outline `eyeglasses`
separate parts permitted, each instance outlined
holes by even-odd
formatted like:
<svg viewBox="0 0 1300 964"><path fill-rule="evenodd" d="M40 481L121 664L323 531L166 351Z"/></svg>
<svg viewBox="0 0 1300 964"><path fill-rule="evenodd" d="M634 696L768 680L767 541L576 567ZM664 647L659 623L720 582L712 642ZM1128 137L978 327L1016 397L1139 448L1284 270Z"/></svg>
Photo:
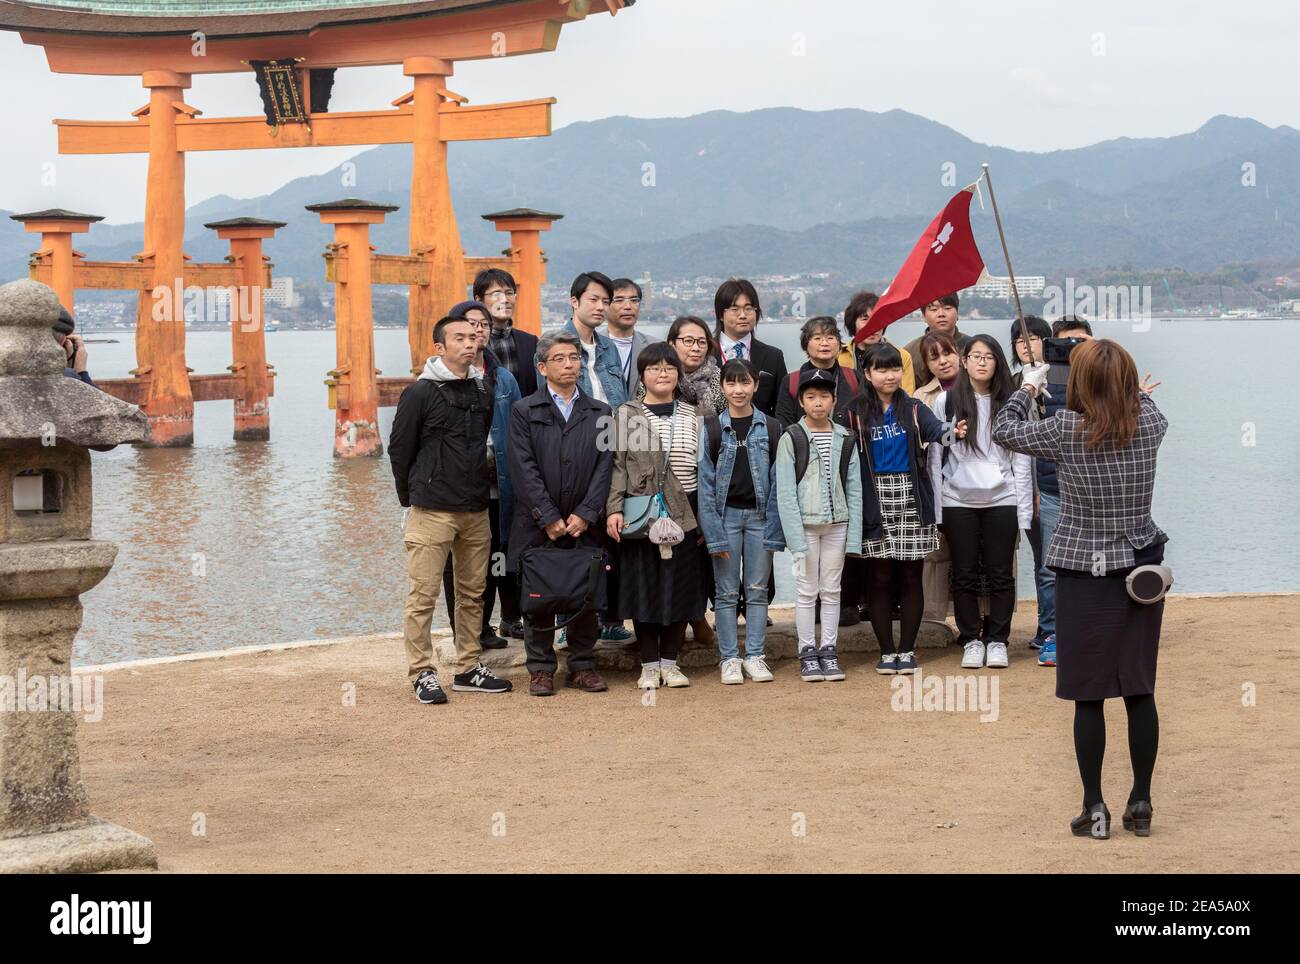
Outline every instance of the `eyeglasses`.
<svg viewBox="0 0 1300 964"><path fill-rule="evenodd" d="M659 375L677 374L677 369L671 365L659 364L645 368L645 373L651 373Z"/></svg>
<svg viewBox="0 0 1300 964"><path fill-rule="evenodd" d="M515 297L516 292L512 290L495 290L485 294L485 300L490 301L496 301L509 299Z"/></svg>
<svg viewBox="0 0 1300 964"><path fill-rule="evenodd" d="M621 305L621 304L632 305L639 305L642 299L634 296L627 297L623 296L618 296L613 299L612 304Z"/></svg>
<svg viewBox="0 0 1300 964"><path fill-rule="evenodd" d="M724 313L733 313L741 315L751 315L756 314L756 308L752 305L747 305L741 306L733 305L725 309Z"/></svg>
<svg viewBox="0 0 1300 964"><path fill-rule="evenodd" d="M966 356L969 361L979 364L991 363L995 361L995 355L984 353L971 353Z"/></svg>
<svg viewBox="0 0 1300 964"><path fill-rule="evenodd" d="M580 360L578 355L573 353L565 353L558 355L552 354L545 359L546 364L554 363L562 365L572 363L577 364Z"/></svg>
<svg viewBox="0 0 1300 964"><path fill-rule="evenodd" d="M688 348L700 347L707 348L710 341L706 338L680 336L675 339L676 343L680 344Z"/></svg>
<svg viewBox="0 0 1300 964"><path fill-rule="evenodd" d="M476 329L486 329L490 327L490 323L485 320L473 320L469 320L472 327Z"/></svg>

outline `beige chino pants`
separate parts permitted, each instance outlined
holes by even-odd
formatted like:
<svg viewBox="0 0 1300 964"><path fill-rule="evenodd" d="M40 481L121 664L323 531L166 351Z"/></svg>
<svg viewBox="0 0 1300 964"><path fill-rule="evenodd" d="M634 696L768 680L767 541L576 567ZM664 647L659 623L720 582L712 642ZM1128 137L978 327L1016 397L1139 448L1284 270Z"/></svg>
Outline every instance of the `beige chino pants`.
<svg viewBox="0 0 1300 964"><path fill-rule="evenodd" d="M404 537L408 568L409 586L405 609L404 635L409 665L409 679L414 680L423 669L434 668L430 629L433 612L441 588L443 571L448 553L453 559L456 621L454 674L465 672L478 662L482 652L479 640L485 584L491 544L491 533L488 512L455 512L431 510L413 506L407 520Z"/></svg>

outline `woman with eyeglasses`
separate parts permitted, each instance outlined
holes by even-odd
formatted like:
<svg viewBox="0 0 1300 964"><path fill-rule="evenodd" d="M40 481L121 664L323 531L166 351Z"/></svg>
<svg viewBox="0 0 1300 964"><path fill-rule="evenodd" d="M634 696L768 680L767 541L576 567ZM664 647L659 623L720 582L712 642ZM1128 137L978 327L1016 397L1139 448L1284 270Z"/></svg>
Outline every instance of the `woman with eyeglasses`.
<svg viewBox="0 0 1300 964"><path fill-rule="evenodd" d="M720 368L713 356L711 335L704 321L694 316L681 316L674 320L668 331L665 341L674 348L682 367L682 375L679 390L683 399L694 405L701 417L716 415L725 410L726 405L721 388ZM643 399L647 391L642 382L637 388L637 399Z"/></svg>
<svg viewBox="0 0 1300 964"><path fill-rule="evenodd" d="M1008 664L1008 644L1015 599L1014 554L1021 529L1030 529L1033 509L1032 459L995 443L992 438L993 419L1014 390L1008 363L995 338L981 334L972 336L961 350L963 367L952 386L938 395L931 408L942 421L967 421L966 439L949 446L929 446L928 454L936 517L951 554L953 607L959 634L958 643L964 647L962 668L1005 668ZM982 631L980 602L982 573L989 605L987 639Z"/></svg>
<svg viewBox="0 0 1300 964"><path fill-rule="evenodd" d="M640 352L637 363L645 398L620 405L615 414L614 465L606 507L608 536L619 544L619 583L616 619L632 619L642 660L638 688L687 687L690 681L676 664L688 623L704 618L705 590L701 561L703 549L697 521L698 457L699 432L696 409L681 393L683 366L670 342L654 342ZM623 538L625 503L629 497L655 495L662 490L666 515L682 529L682 541L672 545L657 544L645 536Z"/></svg>

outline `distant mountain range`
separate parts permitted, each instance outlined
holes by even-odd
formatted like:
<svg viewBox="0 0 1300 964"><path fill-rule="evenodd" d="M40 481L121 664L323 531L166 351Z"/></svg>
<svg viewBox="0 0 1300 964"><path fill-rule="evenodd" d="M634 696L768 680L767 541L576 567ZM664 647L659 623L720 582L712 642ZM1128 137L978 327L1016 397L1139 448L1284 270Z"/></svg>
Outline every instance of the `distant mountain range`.
<svg viewBox="0 0 1300 964"><path fill-rule="evenodd" d="M925 225L957 188L976 179L983 161L991 165L1018 274L1064 274L1117 266L1145 269L1175 266L1194 271L1300 252L1300 130L1217 115L1194 132L1167 138L1117 139L1074 150L1032 153L980 144L943 125L905 111L769 109L740 113L719 110L684 118L642 119L619 117L568 125L545 139L454 143L449 150L453 198L467 254L493 254L507 243L479 214L521 205L565 214L544 241L554 282L588 268L635 276L646 270L659 277L830 271L852 278L890 278ZM401 206L371 237L382 252L405 253L412 154L408 145L387 145L365 151L351 160L356 182L345 184L343 166L323 175L297 178L269 195L241 200L219 194L188 209L186 251L198 260L220 260L227 250L201 223L246 214L290 222L267 247L279 275L322 279L322 251L331 234L303 205L353 195ZM92 259L125 259L142 248L142 225L97 225L76 243ZM22 277L35 239L4 214L0 221L0 278ZM1005 273L986 195L984 211L974 204L977 239L993 274Z"/></svg>

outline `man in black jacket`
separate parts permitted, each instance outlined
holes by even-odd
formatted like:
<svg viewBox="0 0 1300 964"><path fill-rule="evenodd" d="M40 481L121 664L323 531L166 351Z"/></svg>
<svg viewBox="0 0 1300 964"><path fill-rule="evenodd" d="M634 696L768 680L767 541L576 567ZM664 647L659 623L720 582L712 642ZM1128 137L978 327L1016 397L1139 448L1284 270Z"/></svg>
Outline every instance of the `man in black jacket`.
<svg viewBox="0 0 1300 964"><path fill-rule="evenodd" d="M454 559L456 595L455 669L453 691L503 693L513 688L482 665L479 632L490 547L488 444L494 401L483 385L483 372L472 364L479 340L470 321L445 316L434 327L434 354L417 380L402 392L393 421L389 451L399 502L409 509L403 522L409 581L404 630L411 682L421 703L446 703L434 666L430 626L447 554Z"/></svg>
<svg viewBox="0 0 1300 964"><path fill-rule="evenodd" d="M583 394L576 385L583 366L582 346L576 336L559 330L542 336L538 349L539 389L513 405L509 441L509 468L516 501L512 530L508 542L507 568L517 570L522 553L569 536L583 547L602 548L604 528L603 519L613 466L613 447L606 431L612 422L610 406ZM606 691L607 683L595 672L594 649L599 630L596 611L588 609L569 621L566 627L568 673L565 685L589 692ZM553 696L557 661L554 649L554 630L537 631L525 620L525 644L532 696Z"/></svg>
<svg viewBox="0 0 1300 964"><path fill-rule="evenodd" d="M538 340L536 335L514 328L513 321L517 298L517 289L514 277L502 269L491 268L481 271L476 275L473 286L473 299L486 305L491 314L492 327L488 347L503 367L510 371L518 383L522 396L526 398L538 389L535 356Z"/></svg>
<svg viewBox="0 0 1300 964"><path fill-rule="evenodd" d="M720 286L715 295L715 314L717 321L715 337L719 347L720 365L733 358L743 358L752 362L759 374L759 381L752 404L768 416L775 417L779 391L787 380L786 360L780 349L762 342L753 335L762 313L756 290L751 282L745 279L729 279Z"/></svg>

